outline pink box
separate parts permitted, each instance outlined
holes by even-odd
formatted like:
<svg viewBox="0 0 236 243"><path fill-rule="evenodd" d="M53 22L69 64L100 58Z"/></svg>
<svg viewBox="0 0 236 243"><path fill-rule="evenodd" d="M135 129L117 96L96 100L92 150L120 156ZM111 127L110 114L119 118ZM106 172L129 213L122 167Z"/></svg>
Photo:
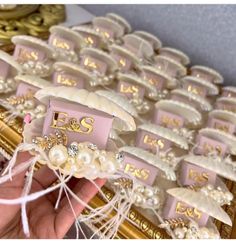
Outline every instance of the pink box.
<svg viewBox="0 0 236 243"><path fill-rule="evenodd" d="M191 76L194 76L202 79L205 80L209 81L213 83L215 78L214 76L207 73L203 71L199 70L192 70L191 72Z"/></svg>
<svg viewBox="0 0 236 243"><path fill-rule="evenodd" d="M122 164L122 170L123 172L132 176L136 178L140 181L148 185L152 186L159 172L158 168L154 166L149 164L143 160L136 157L127 153L124 153L124 160Z"/></svg>
<svg viewBox="0 0 236 243"><path fill-rule="evenodd" d="M209 127L221 130L228 133L233 134L235 133L236 129L236 128L235 124L230 123L230 122L215 118L211 117L208 120L208 127Z"/></svg>
<svg viewBox="0 0 236 243"><path fill-rule="evenodd" d="M228 146L225 144L221 142L207 137L200 134L197 137L197 147L195 153L203 155L207 155L210 152L217 151L218 154L222 157L226 156L225 155L228 151Z"/></svg>
<svg viewBox="0 0 236 243"><path fill-rule="evenodd" d="M150 84L155 85L156 89L160 91L164 89L166 87L166 83L164 82L166 82L165 78L164 78L161 76L145 70L141 75L141 77L147 80Z"/></svg>
<svg viewBox="0 0 236 243"><path fill-rule="evenodd" d="M97 48L99 47L99 42L100 42L98 37L94 35L90 35L89 33L80 32L78 31L79 34L82 35L85 41L88 45L92 47Z"/></svg>
<svg viewBox="0 0 236 243"><path fill-rule="evenodd" d="M187 82L185 83L184 83L183 87L184 89L197 95L199 95L203 97L206 97L207 93L207 91L206 87L204 87L200 85L194 84L196 83Z"/></svg>
<svg viewBox="0 0 236 243"><path fill-rule="evenodd" d="M13 57L14 55L15 60L22 62L31 61L41 61L45 59L46 58L46 54L44 52L32 47L25 46L23 45L17 44L15 47Z"/></svg>
<svg viewBox="0 0 236 243"><path fill-rule="evenodd" d="M111 53L112 59L113 57L116 61L118 65L120 70L124 72L129 71L131 68L132 70L132 63L130 59L124 56L119 55L115 53Z"/></svg>
<svg viewBox="0 0 236 243"><path fill-rule="evenodd" d="M49 44L57 48L73 51L74 51L75 47L75 43L74 43L71 41L67 39L57 35L58 34L52 34L51 36L50 34L49 40Z"/></svg>
<svg viewBox="0 0 236 243"><path fill-rule="evenodd" d="M221 96L224 97L234 97L235 98L236 97L236 93L234 92L232 92L228 90L224 90Z"/></svg>
<svg viewBox="0 0 236 243"><path fill-rule="evenodd" d="M177 77L178 75L179 69L176 65L169 62L165 60L157 60L155 64L156 67L160 70L164 72L168 75L172 77Z"/></svg>
<svg viewBox="0 0 236 243"><path fill-rule="evenodd" d="M217 177L216 173L213 172L204 168L185 161L182 161L179 175L179 179L180 183L182 186L197 185L203 186L209 183L210 184L215 185Z"/></svg>
<svg viewBox="0 0 236 243"><path fill-rule="evenodd" d="M2 80L6 80L4 79L8 78L8 76L10 73L11 66L9 64L2 60L0 60L0 77Z"/></svg>
<svg viewBox="0 0 236 243"><path fill-rule="evenodd" d="M95 26L96 31L97 31L102 34L105 38L109 39L113 39L114 37L114 31L110 28L103 26Z"/></svg>
<svg viewBox="0 0 236 243"><path fill-rule="evenodd" d="M66 101L50 99L49 103L47 113L44 124L43 131L43 135L48 135L56 130L60 130L65 132L68 137L68 143L74 142L89 142L93 143L97 145L99 149L106 149L107 142L112 125L113 120L113 116L107 114L103 112L93 109L87 107L82 105Z"/></svg>
<svg viewBox="0 0 236 243"><path fill-rule="evenodd" d="M184 118L178 115L174 114L170 112L164 111L159 109L155 109L154 114L153 123L159 125L169 128L180 128L184 126Z"/></svg>
<svg viewBox="0 0 236 243"><path fill-rule="evenodd" d="M165 151L171 147L172 143L172 142L162 137L141 129L139 129L137 133L136 140L136 146L144 149L153 153L155 153L157 152L157 148L158 146L158 151Z"/></svg>
<svg viewBox="0 0 236 243"><path fill-rule="evenodd" d="M34 93L40 89L32 85L28 84L24 82L20 82L20 83L17 88L16 95L16 96L20 96L24 95L29 92L33 92Z"/></svg>
<svg viewBox="0 0 236 243"><path fill-rule="evenodd" d="M107 67L108 68L106 63L96 58L86 55L82 57L82 59L80 64L85 68L89 70L90 71L94 72L95 71L99 72L101 75L105 75L107 71Z"/></svg>
<svg viewBox="0 0 236 243"><path fill-rule="evenodd" d="M227 110L227 111L236 112L236 107L234 105L227 103L229 102L220 101L216 101L216 109Z"/></svg>
<svg viewBox="0 0 236 243"><path fill-rule="evenodd" d="M62 86L77 87L79 89L80 89L84 88L85 84L84 79L81 77L77 75L73 75L63 71L61 72L54 72L53 77L53 83L57 86Z"/></svg>
<svg viewBox="0 0 236 243"><path fill-rule="evenodd" d="M120 80L117 85L117 92L118 92L130 99L132 99L134 94L137 93L138 93L138 97L143 100L145 92L145 88L135 84L123 81Z"/></svg>
<svg viewBox="0 0 236 243"><path fill-rule="evenodd" d="M199 209L194 208L189 205L178 200L170 195L168 195L163 211L163 218L166 219L173 219L177 218L188 219L188 217L192 218L194 220L202 227L206 225L209 218L209 215L198 210Z"/></svg>

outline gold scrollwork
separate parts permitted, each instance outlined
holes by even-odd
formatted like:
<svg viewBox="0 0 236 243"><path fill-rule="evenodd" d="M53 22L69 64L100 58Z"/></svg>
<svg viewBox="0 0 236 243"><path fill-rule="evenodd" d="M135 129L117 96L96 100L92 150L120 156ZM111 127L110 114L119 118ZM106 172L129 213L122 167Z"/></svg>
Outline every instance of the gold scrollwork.
<svg viewBox="0 0 236 243"><path fill-rule="evenodd" d="M0 44L4 45L9 44L12 37L18 35L26 34L38 37L44 39L48 38L49 34L49 28L53 25L57 24L65 20L65 5L50 4L52 5L46 4L48 5L18 5L11 10L5 11L7 10L0 10Z"/></svg>

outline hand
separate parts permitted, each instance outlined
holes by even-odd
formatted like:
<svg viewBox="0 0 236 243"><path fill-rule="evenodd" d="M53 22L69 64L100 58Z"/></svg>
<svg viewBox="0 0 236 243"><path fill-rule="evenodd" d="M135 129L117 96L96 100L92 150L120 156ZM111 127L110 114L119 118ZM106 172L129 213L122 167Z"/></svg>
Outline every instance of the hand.
<svg viewBox="0 0 236 243"><path fill-rule="evenodd" d="M60 202L58 210L55 210L55 205L59 191L55 191L27 204L27 213L30 230L30 238L43 239L47 238L50 239L59 239L64 237L74 222L75 219L67 199L64 194ZM0 238L13 238L17 239L21 238L25 238L21 221L21 209L20 205L6 205L0 204L0 213L1 217L0 224ZM0 198L8 199L12 199L20 197L23 189L25 172L13 177L12 180L0 185ZM73 178L68 182L68 186L86 203L90 201L95 195L97 191L96 187L90 182L85 179L77 179ZM56 175L46 166L44 166L34 174L31 193L40 191L52 185L57 179ZM83 210L85 208L74 199L70 198L72 204L76 215L78 217ZM28 153L20 153L17 159L17 164L18 164L29 159L31 155ZM106 180L98 179L95 181L97 185L101 187L105 182Z"/></svg>

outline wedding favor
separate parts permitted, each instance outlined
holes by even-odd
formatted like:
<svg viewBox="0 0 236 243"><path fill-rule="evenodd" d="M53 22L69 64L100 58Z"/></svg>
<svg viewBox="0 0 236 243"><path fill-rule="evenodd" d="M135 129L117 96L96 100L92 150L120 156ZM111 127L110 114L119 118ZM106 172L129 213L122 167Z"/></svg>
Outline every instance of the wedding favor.
<svg viewBox="0 0 236 243"><path fill-rule="evenodd" d="M132 27L131 26L126 19L119 15L114 13L107 13L106 16L107 17L113 20L123 27L124 29L124 33L126 34L132 31Z"/></svg>
<svg viewBox="0 0 236 243"><path fill-rule="evenodd" d="M208 67L197 65L190 67L191 76L197 77L202 79L205 80L209 81L216 84L222 84L223 82L223 78L220 73L219 73L213 69L212 69Z"/></svg>
<svg viewBox="0 0 236 243"><path fill-rule="evenodd" d="M154 35L148 32L144 31L134 31L133 34L138 36L142 38L151 44L154 51L156 51L160 49L162 45L162 42Z"/></svg>
<svg viewBox="0 0 236 243"><path fill-rule="evenodd" d="M22 70L21 65L16 62L13 57L6 53L2 51L0 51L0 93L7 94L5 93L9 93L15 91L17 84L16 80L14 79L16 75L22 73Z"/></svg>
<svg viewBox="0 0 236 243"><path fill-rule="evenodd" d="M155 180L157 175L159 174L160 176L169 180L176 180L176 176L174 171L171 167L156 156L151 153L140 148L126 146L119 149L119 151L123 153L124 157L122 165L122 170L125 174L129 174L136 178L138 180L145 184L152 186Z"/></svg>
<svg viewBox="0 0 236 243"><path fill-rule="evenodd" d="M176 87L177 84L176 79L174 79L161 71L153 67L149 66L140 66L140 76L152 85L154 85L156 88L158 94L158 98L161 99L161 98L165 98L168 93L168 89L172 89L172 88Z"/></svg>
<svg viewBox="0 0 236 243"><path fill-rule="evenodd" d="M221 208L219 203L212 198L207 196L204 191L195 191L191 189L183 188L174 188L167 190L168 196L164 206L163 215L164 219L179 219L179 218L184 220L196 222L198 226L202 227L206 227L211 217L217 219L222 222L226 224L231 226L232 222L226 212ZM196 230L195 233L199 233Z"/></svg>
<svg viewBox="0 0 236 243"><path fill-rule="evenodd" d="M232 113L236 113L236 98L232 97L221 97L217 99L215 104L215 108L218 109L229 111L234 112Z"/></svg>
<svg viewBox="0 0 236 243"><path fill-rule="evenodd" d="M208 122L207 126L212 128L221 130L227 133L234 134L235 134L236 130L236 114L230 111L224 110L220 110L216 109L216 110L211 111L208 116Z"/></svg>
<svg viewBox="0 0 236 243"><path fill-rule="evenodd" d="M155 67L165 73L174 78L180 78L186 75L187 74L187 70L186 69L183 65L176 61L175 61L169 57L161 55L158 55L154 57L154 67Z"/></svg>
<svg viewBox="0 0 236 243"><path fill-rule="evenodd" d="M106 85L110 85L113 81L115 77L115 73L118 67L115 61L110 55L105 52L95 48L85 48L81 50L80 57L80 65L91 73L92 77L92 81L90 83L91 86Z"/></svg>
<svg viewBox="0 0 236 243"><path fill-rule="evenodd" d="M166 152L174 147L178 147L182 149L187 150L189 146L188 147L188 143L187 139L179 135L171 129L165 128L157 125L151 124L143 124L138 127L136 138L135 146L142 148L155 154L159 154L160 151Z"/></svg>
<svg viewBox="0 0 236 243"><path fill-rule="evenodd" d="M120 72L134 72L141 63L141 61L134 53L127 49L121 46L113 44L114 45L109 46L110 53L112 57L113 57L117 64Z"/></svg>
<svg viewBox="0 0 236 243"><path fill-rule="evenodd" d="M171 100L167 99L169 100L164 100L158 101L155 105L155 109L153 119L153 123L161 126L173 129L174 128L180 129L180 128L192 126L199 126L202 120L202 116L200 112L198 111L193 107L185 103L175 100Z"/></svg>
<svg viewBox="0 0 236 243"><path fill-rule="evenodd" d="M137 35L133 34L128 34L122 37L123 45L121 45L125 48L129 50L139 58L142 59L150 60L154 53L154 51L151 44L149 44L149 42L142 38Z"/></svg>
<svg viewBox="0 0 236 243"><path fill-rule="evenodd" d="M189 90L181 89L176 89L171 91L171 98L172 100L176 100L187 104L190 104L197 109L201 111L208 111L212 110L212 106L208 100L206 98L194 93L187 91Z"/></svg>
<svg viewBox="0 0 236 243"><path fill-rule="evenodd" d="M214 154L221 157L225 157L227 154L231 154L235 155L236 153L236 137L232 135L221 130L216 129L212 128L204 128L200 130L199 129L198 135L196 139L196 148L195 153L203 155Z"/></svg>
<svg viewBox="0 0 236 243"><path fill-rule="evenodd" d="M167 47L163 47L159 49L159 55L162 56L168 57L174 60L175 61L180 63L185 66L189 64L190 63L190 59L189 58L186 54L179 50L173 48Z"/></svg>
<svg viewBox="0 0 236 243"><path fill-rule="evenodd" d="M3 104L4 105L16 116L24 117L24 120L26 123L31 122L32 119L40 118L44 116L46 112L46 107L34 98L34 94L40 89L44 88L48 88L53 85L49 82L45 80L38 77L27 75L19 75L15 77L15 78L19 84L18 85L17 89L16 94L9 97L6 100Z"/></svg>
<svg viewBox="0 0 236 243"><path fill-rule="evenodd" d="M102 17L97 17L93 18L92 23L94 29L101 34L108 43L112 43L123 36L125 32L125 30L123 26L115 20L110 17L104 17L100 16Z"/></svg>
<svg viewBox="0 0 236 243"><path fill-rule="evenodd" d="M220 185L218 176L235 181L236 181L236 175L235 166L229 156L224 159L217 156L207 156L189 154L189 155L185 156L183 161L181 163L181 167L179 170L179 181L181 186L185 186L194 185L198 187L202 187L210 184L214 188L221 188L222 196L224 196L230 201L233 199L232 194L228 192L228 190ZM223 200L223 198L219 198L219 200Z"/></svg>
<svg viewBox="0 0 236 243"><path fill-rule="evenodd" d="M57 86L64 86L75 87L79 89L82 89L86 87L88 88L93 79L90 73L86 70L77 64L72 63L68 62L55 62L53 66L54 70L53 75L53 83Z"/></svg>
<svg viewBox="0 0 236 243"><path fill-rule="evenodd" d="M14 58L18 63L22 65L22 71L27 74L30 75L36 75L40 77L45 77L49 76L52 72L52 65L56 55L52 47L50 47L47 43L42 40L35 37L27 36L23 35L20 35L12 37L12 41L15 45L14 54L13 53Z"/></svg>
<svg viewBox="0 0 236 243"><path fill-rule="evenodd" d="M236 98L236 87L232 86L225 86L227 87L222 87L222 92L221 96L224 97L232 97Z"/></svg>
<svg viewBox="0 0 236 243"><path fill-rule="evenodd" d="M83 37L83 40L88 48L89 47L99 48L103 49L103 48L105 44L103 38L104 38L101 34L90 27L88 26L76 26L71 29L77 32Z"/></svg>
<svg viewBox="0 0 236 243"><path fill-rule="evenodd" d="M66 27L57 25L58 26L52 26L50 29L50 36L48 42L49 44L53 49L57 56L57 60L62 61L78 62L78 55L81 48L85 46L84 40L82 36L77 32L73 30Z"/></svg>
<svg viewBox="0 0 236 243"><path fill-rule="evenodd" d="M183 89L184 89L190 92L203 97L217 95L219 94L219 88L214 84L209 81L197 77L191 76L185 76L180 80L182 84Z"/></svg>
<svg viewBox="0 0 236 243"><path fill-rule="evenodd" d="M117 84L117 92L127 97L130 101L135 107L138 113L143 114L150 110L150 106L146 100L145 102L145 97L156 100L157 96L157 92L155 86L147 82L143 79L138 77L138 76L130 74L118 73L117 78L118 83Z"/></svg>
<svg viewBox="0 0 236 243"><path fill-rule="evenodd" d="M93 142L100 149L106 149L109 133L113 126L118 127L123 130L135 129L135 124L133 118L119 106L105 98L95 93L82 89L76 89L69 87L52 87L40 91L36 93L36 97L39 101L48 106L47 113L42 131L43 135L48 135L55 132L57 129L63 131L68 137L68 143L75 141L83 142L88 141Z"/></svg>

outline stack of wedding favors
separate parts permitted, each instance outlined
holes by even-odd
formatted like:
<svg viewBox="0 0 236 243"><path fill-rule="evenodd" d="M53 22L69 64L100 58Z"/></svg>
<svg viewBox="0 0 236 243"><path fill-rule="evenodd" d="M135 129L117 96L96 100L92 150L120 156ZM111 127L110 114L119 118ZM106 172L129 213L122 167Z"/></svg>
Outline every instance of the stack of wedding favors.
<svg viewBox="0 0 236 243"><path fill-rule="evenodd" d="M27 129L23 134L26 142L39 145L47 151L53 168L61 168L62 173L69 174L79 149L73 141L90 142L85 149L106 151L106 157L99 157L101 164L86 165L86 159L80 166L84 169L82 174L75 172L75 176L93 179L119 173L119 177L108 177L107 186L121 196L129 195L129 203L139 208L150 210L156 217L156 224L165 228L171 237L181 239L198 238L221 238L214 223L215 219L232 226L231 220L221 206L231 204L233 197L224 183L224 179L236 181L236 165L232 160L232 156L236 155L236 87L222 87L223 77L216 71L208 67L198 65L190 66L190 58L179 50L169 47L163 47L160 39L150 33L139 30L134 30L124 18L109 12L106 16L96 17L88 24L68 28L61 26L51 26L48 42L29 36L16 36L12 38L15 48L13 56L0 51L0 92L8 95L1 103L12 115L22 117L26 127L34 123L34 131L38 130L42 137L34 139ZM68 148L68 154L61 149L53 147L56 143ZM108 155L109 151L116 151L116 156Z"/></svg>

